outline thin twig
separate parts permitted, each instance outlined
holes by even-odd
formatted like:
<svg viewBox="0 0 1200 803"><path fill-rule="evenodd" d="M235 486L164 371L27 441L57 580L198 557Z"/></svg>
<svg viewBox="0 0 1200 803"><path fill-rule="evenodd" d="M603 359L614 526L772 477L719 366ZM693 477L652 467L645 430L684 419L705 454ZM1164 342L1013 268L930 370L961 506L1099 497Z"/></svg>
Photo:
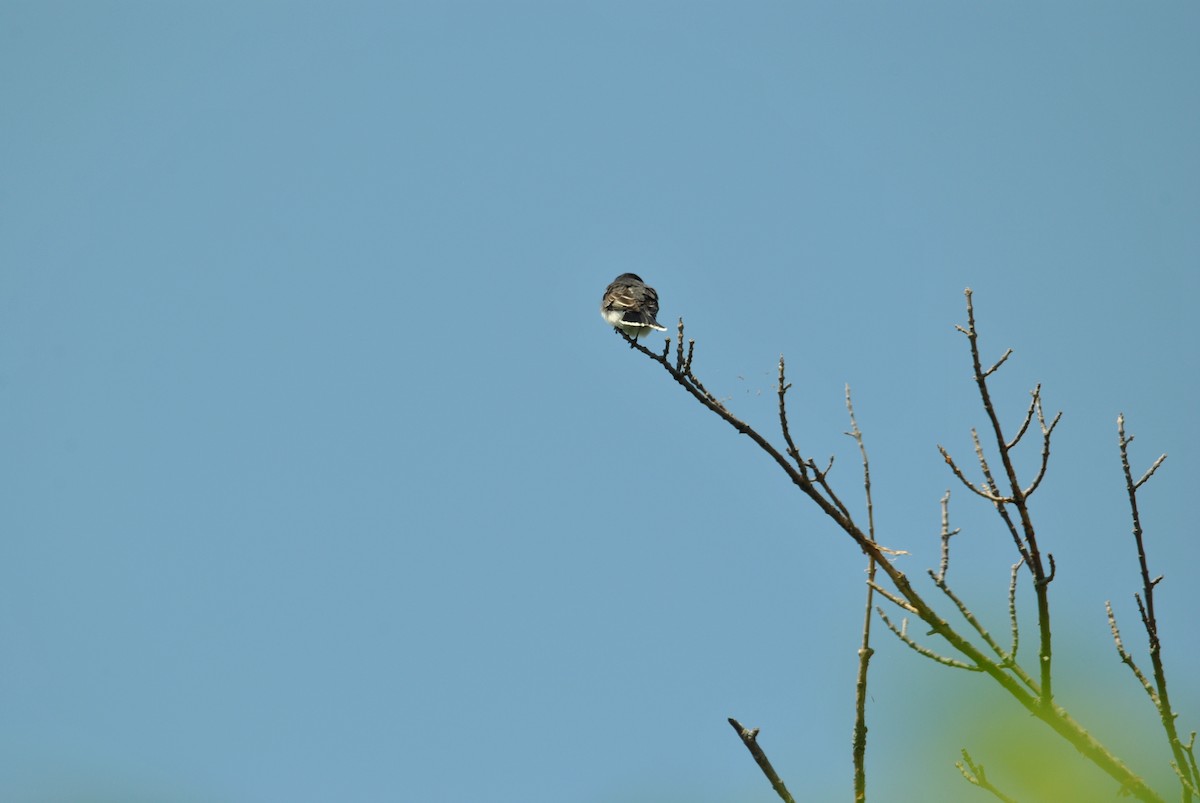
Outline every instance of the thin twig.
<svg viewBox="0 0 1200 803"><path fill-rule="evenodd" d="M785 395L792 385L786 382L785 375L785 360L781 354L778 366L778 385L777 389L779 404L779 414L781 429L788 447L787 451L796 463L801 473L807 476L808 468L791 436L787 415Z"/></svg>
<svg viewBox="0 0 1200 803"><path fill-rule="evenodd" d="M971 434L977 458L986 481L986 487L992 492L995 509L1009 532L1015 547L1028 566L1029 558L1026 545L1006 506L1013 501L1010 497L1000 497L997 484L985 455L977 430L973 428Z"/></svg>
<svg viewBox="0 0 1200 803"><path fill-rule="evenodd" d="M960 532L960 528L955 528L952 532L949 528L949 519L948 506L951 492L948 488L941 500L941 560L938 574L935 577L935 581L943 581L948 570L949 560L949 546L950 538Z"/></svg>
<svg viewBox="0 0 1200 803"><path fill-rule="evenodd" d="M945 461L950 467L955 476L970 490L981 497L993 503L1000 503L1008 500L982 487L976 485L968 479L948 452L943 446L938 445L938 449Z"/></svg>
<svg viewBox="0 0 1200 803"><path fill-rule="evenodd" d="M913 650L925 657L949 667L978 672L983 671L982 667L965 663L936 653L930 649L916 643L907 633L907 619L903 620L900 628L894 625L881 607L877 606L875 610L889 630Z"/></svg>
<svg viewBox="0 0 1200 803"><path fill-rule="evenodd" d="M980 623L975 615L959 597L951 589L944 579L940 579L932 570L928 570L929 575L936 585L955 605L963 617L983 639L1004 664L1009 664L1010 656L995 641L991 636L989 631Z"/></svg>
<svg viewBox="0 0 1200 803"><path fill-rule="evenodd" d="M1135 490L1139 489L1157 470L1162 465L1168 455L1164 453L1161 455L1134 485Z"/></svg>
<svg viewBox="0 0 1200 803"><path fill-rule="evenodd" d="M1023 494L1026 499L1033 494L1040 485L1047 471L1050 455L1050 446L1052 432L1062 418L1062 412L1058 413L1050 424L1046 425L1039 395L1036 405L1039 422L1043 436L1043 448L1041 454L1041 462L1039 470L1033 482L1024 490Z"/></svg>
<svg viewBox="0 0 1200 803"><path fill-rule="evenodd" d="M996 363L987 370L983 375L984 378L988 377L999 369L1007 360L1012 355L1013 351L1010 347Z"/></svg>
<svg viewBox="0 0 1200 803"><path fill-rule="evenodd" d="M863 466L863 476L868 523L868 535L873 542L875 538L874 511L871 492L871 482L869 461L862 432L858 426L853 406L850 387L847 383L845 387L845 402L852 427L850 432L846 434L854 439L859 448Z"/></svg>
<svg viewBox="0 0 1200 803"><path fill-rule="evenodd" d="M854 769L853 784L856 803L865 803L866 793L865 755L868 729L865 710L867 697L869 664L874 652L870 644L873 600L876 572L875 558L868 554L867 586L861 644L857 654L859 659L855 687L855 718L852 753ZM859 448L863 466L863 480L868 521L867 537L875 543L875 530L869 459L865 446L863 435L857 423L852 401L850 387L847 383L845 400L852 430L847 434L855 440ZM782 386L783 359L781 355L780 370ZM781 389L780 402L782 406L783 398Z"/></svg>
<svg viewBox="0 0 1200 803"><path fill-rule="evenodd" d="M676 369L682 370L684 366L683 345L683 334L684 330L683 319L680 318L677 325L677 336L676 340L677 344Z"/></svg>
<svg viewBox="0 0 1200 803"><path fill-rule="evenodd" d="M1192 781L1186 776L1175 761L1171 761L1169 764L1180 782L1185 794L1185 800L1189 800L1194 796L1200 795Z"/></svg>
<svg viewBox="0 0 1200 803"><path fill-rule="evenodd" d="M1023 564L1023 559L1012 565L1009 589L1009 610L1011 633L1011 647L1009 651L1012 662L1016 662L1019 644L1019 629L1016 604L1016 594L1019 570Z"/></svg>
<svg viewBox="0 0 1200 803"><path fill-rule="evenodd" d="M920 612L914 605L903 598L895 594L873 581L868 581L868 586L872 588L882 596L903 610L916 615L920 615Z"/></svg>
<svg viewBox="0 0 1200 803"><path fill-rule="evenodd" d="M1040 396L1041 384L1039 383L1031 393L1031 401L1022 424L1017 433L1011 441L1006 444L1006 448L1011 449L1015 447L1023 437L1032 421L1036 408L1040 401Z"/></svg>
<svg viewBox="0 0 1200 803"><path fill-rule="evenodd" d="M963 761L955 764L967 781L989 792L1005 803L1016 803L1015 799L1004 794L988 780L983 765L974 761L966 749L962 749Z"/></svg>
<svg viewBox="0 0 1200 803"><path fill-rule="evenodd" d="M1200 778L1200 766L1198 766L1195 754L1195 744L1197 735L1197 731L1191 731L1189 742L1183 747L1188 756L1191 773L1191 777L1194 779Z"/></svg>
<svg viewBox="0 0 1200 803"><path fill-rule="evenodd" d="M795 803L794 799L776 772L762 749L757 742L758 728L747 729L735 719L731 717L727 720L737 733L780 798L788 803Z"/></svg>
<svg viewBox="0 0 1200 803"><path fill-rule="evenodd" d="M1189 742L1184 747L1185 751L1188 755L1192 778L1200 778L1200 766L1198 766L1195 754L1195 747L1197 732L1193 730L1190 734Z"/></svg>
<svg viewBox="0 0 1200 803"><path fill-rule="evenodd" d="M1025 670L1016 663L1014 654L1006 652L993 638L990 633L962 600L958 597L944 580L939 580L932 570L927 570L936 585L955 605L963 617L984 640L1000 660L1000 665L1006 667L1032 691L1036 694L1039 690L1037 683Z"/></svg>
<svg viewBox="0 0 1200 803"><path fill-rule="evenodd" d="M1110 601L1106 601L1105 606L1110 627L1118 654L1121 659L1131 670L1156 707L1159 708L1159 699L1153 687L1133 658L1131 654L1125 649Z"/></svg>

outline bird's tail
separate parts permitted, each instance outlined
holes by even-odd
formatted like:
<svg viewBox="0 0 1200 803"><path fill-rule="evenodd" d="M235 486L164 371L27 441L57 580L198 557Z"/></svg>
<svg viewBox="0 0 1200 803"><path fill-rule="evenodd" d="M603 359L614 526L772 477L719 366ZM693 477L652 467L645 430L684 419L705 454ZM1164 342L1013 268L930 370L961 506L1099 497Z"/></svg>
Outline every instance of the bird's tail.
<svg viewBox="0 0 1200 803"><path fill-rule="evenodd" d="M640 326L644 326L659 331L666 331L666 327L659 324L653 316L643 311L630 311L625 314L623 319L625 323Z"/></svg>

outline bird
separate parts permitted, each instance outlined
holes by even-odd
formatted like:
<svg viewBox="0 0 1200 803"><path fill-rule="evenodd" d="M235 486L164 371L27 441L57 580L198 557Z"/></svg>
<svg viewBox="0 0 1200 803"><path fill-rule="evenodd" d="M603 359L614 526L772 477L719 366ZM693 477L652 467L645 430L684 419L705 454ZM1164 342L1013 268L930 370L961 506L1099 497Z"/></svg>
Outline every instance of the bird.
<svg viewBox="0 0 1200 803"><path fill-rule="evenodd" d="M666 327L657 323L656 316L659 308L657 292L645 284L640 277L632 273L624 273L617 277L607 288L601 301L600 312L605 321L628 336L632 338L631 348L639 336L647 334L652 330L666 331Z"/></svg>

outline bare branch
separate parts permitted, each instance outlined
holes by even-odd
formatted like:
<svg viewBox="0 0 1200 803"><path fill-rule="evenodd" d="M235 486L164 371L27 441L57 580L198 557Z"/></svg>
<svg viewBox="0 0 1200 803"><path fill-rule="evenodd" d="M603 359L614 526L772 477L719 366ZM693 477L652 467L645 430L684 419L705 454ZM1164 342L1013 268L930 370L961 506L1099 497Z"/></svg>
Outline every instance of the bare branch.
<svg viewBox="0 0 1200 803"><path fill-rule="evenodd" d="M859 663L856 679L855 706L856 713L853 735L852 757L854 768L854 790L856 803L866 803L866 789L865 755L868 729L866 723L867 678L870 661L875 651L869 646L872 596L874 591L868 587L867 596L867 608L865 616L862 645L858 651Z"/></svg>
<svg viewBox="0 0 1200 803"><path fill-rule="evenodd" d="M983 765L974 761L966 749L962 749L963 761L955 764L968 782L989 792L1004 803L1016 803L1015 799L1004 794L988 781Z"/></svg>
<svg viewBox="0 0 1200 803"><path fill-rule="evenodd" d="M794 442L790 432L787 415L785 395L791 384L785 381L785 360L781 354L778 366L779 375L778 384L779 414L781 429L784 436L788 454L794 459L802 475L807 476L808 468Z"/></svg>
<svg viewBox="0 0 1200 803"><path fill-rule="evenodd" d="M950 497L950 491L948 488L941 500L941 559L939 572L935 577L935 581L943 581L948 570L949 558L949 542L951 537L959 533L961 529L955 528L952 532L949 528L948 504Z"/></svg>
<svg viewBox="0 0 1200 803"><path fill-rule="evenodd" d="M977 455L980 461L987 483L986 487L976 486L968 480L946 450L940 444L937 448L957 478L970 490L995 505L999 514L1007 526L1016 547L1022 558L1022 562L1027 562L1028 556L1024 543L1014 523L1003 506L1013 500L999 495L992 475L982 452L982 448L976 432L972 429L972 434Z"/></svg>
<svg viewBox="0 0 1200 803"><path fill-rule="evenodd" d="M1037 413L1043 436L1043 447L1041 455L1041 464L1037 475L1029 487L1024 490L1023 494L1026 498L1032 495L1041 483L1046 473L1050 455L1051 434L1061 419L1062 415L1061 411L1057 414L1049 426L1046 425L1039 395L1036 403Z"/></svg>
<svg viewBox="0 0 1200 803"><path fill-rule="evenodd" d="M707 389L690 370L685 376L703 396L707 398L711 403L722 410L726 410L724 404L713 395Z"/></svg>
<svg viewBox="0 0 1200 803"><path fill-rule="evenodd" d="M890 631L912 649L922 655L938 663L954 668L977 672L982 671L982 667L968 664L936 653L929 649L918 644L909 637L906 631L907 621L903 619L901 629L895 626L880 607L876 607L876 611Z"/></svg>
<svg viewBox="0 0 1200 803"><path fill-rule="evenodd" d="M684 333L684 326L682 316L677 323L677 335L676 366L677 370L682 370L684 365L683 349ZM664 351L664 357L667 355Z"/></svg>
<svg viewBox="0 0 1200 803"><path fill-rule="evenodd" d="M1029 563L1030 557L1026 544L1022 539L1017 527L1007 509L1001 505L996 505L997 513L998 513L1008 530L1021 559L1020 563L1028 567Z"/></svg>
<svg viewBox="0 0 1200 803"><path fill-rule="evenodd" d="M863 435L857 423L853 406L850 387L847 383L845 387L845 402L852 427L850 432L845 433L856 441L862 458L865 496L865 500L868 517L868 528L867 533L871 540L875 541L875 533L869 460L865 447Z"/></svg>
<svg viewBox="0 0 1200 803"><path fill-rule="evenodd" d="M1006 501L1004 498L976 485L967 479L956 463L944 447L938 445L938 449L945 461L950 467L955 476L961 481L963 485L976 494L989 501L995 503Z"/></svg>
<svg viewBox="0 0 1200 803"><path fill-rule="evenodd" d="M919 615L920 611L915 608L911 603L896 595L874 582L869 580L866 584L901 609L913 614Z"/></svg>
<svg viewBox="0 0 1200 803"><path fill-rule="evenodd" d="M1009 610L1012 642L1009 654L1014 665L1017 657L1019 642L1019 630L1016 603L1016 593L1019 569L1023 564L1023 559L1013 565L1011 569L1011 576L1009 588Z"/></svg>
<svg viewBox="0 0 1200 803"><path fill-rule="evenodd" d="M865 706L866 708L869 663L874 652L870 642L874 588L877 570L875 558L868 554L867 587L861 645L858 654L859 660L856 678L855 709L855 718L852 755L854 768L854 790L856 803L866 803L866 783L865 760L867 732ZM857 442L862 459L864 492L868 518L867 537L875 543L875 532L869 460L862 432L857 423L852 401L850 387L847 383L845 401L851 425L851 431L847 434ZM782 382L783 359L781 355L780 369Z"/></svg>
<svg viewBox="0 0 1200 803"><path fill-rule="evenodd" d="M1013 353L1013 349L1009 348L996 363L983 374L984 378L988 377L1001 367Z"/></svg>
<svg viewBox="0 0 1200 803"><path fill-rule="evenodd" d="M1188 757L1188 765L1190 768L1190 774L1192 779L1200 779L1200 766L1198 766L1195 754L1195 744L1197 735L1197 731L1191 731L1188 743L1182 746Z"/></svg>
<svg viewBox="0 0 1200 803"><path fill-rule="evenodd" d="M757 742L758 728L747 729L732 717L727 720L737 733L780 798L788 803L795 803L794 799L776 772L762 749Z"/></svg>
<svg viewBox="0 0 1200 803"><path fill-rule="evenodd" d="M1175 760L1174 764L1184 791L1185 800L1190 799L1200 785L1200 772L1196 772L1194 755L1189 747L1185 748L1179 736L1176 724L1177 715L1171 707L1162 654L1162 648L1155 609L1154 591L1163 576L1151 578L1145 549L1144 534L1139 512L1137 494L1139 489L1157 470L1166 458L1166 454L1161 455L1142 476L1138 481L1134 482L1127 451L1133 437L1126 438L1123 413L1117 419L1119 451L1133 526L1133 532L1143 586L1144 602L1142 596L1135 593L1135 598L1148 639L1153 678L1153 691L1144 675L1137 669L1120 644L1110 606L1110 621L1122 660L1131 667L1150 695L1157 710Z"/></svg>
<svg viewBox="0 0 1200 803"><path fill-rule="evenodd" d="M1141 684L1153 703L1158 707L1159 703L1158 697L1153 687L1124 646L1110 601L1106 601L1105 606L1110 627L1117 652L1123 663L1127 665Z"/></svg>
<svg viewBox="0 0 1200 803"><path fill-rule="evenodd" d="M1007 443L1005 448L1010 449L1014 448L1020 441L1023 437L1032 421L1036 408L1039 404L1041 387L1040 382L1031 393L1031 400L1022 424L1018 432L1011 441Z"/></svg>
<svg viewBox="0 0 1200 803"><path fill-rule="evenodd" d="M836 455L831 454L828 462L824 470L817 471L818 479L824 480L831 471L835 461ZM810 466L816 470L815 462L810 461Z"/></svg>
<svg viewBox="0 0 1200 803"><path fill-rule="evenodd" d="M1135 490L1139 489L1158 469L1163 463L1167 457L1166 453L1161 455L1134 485Z"/></svg>
<svg viewBox="0 0 1200 803"><path fill-rule="evenodd" d="M1140 593L1135 592L1134 596L1144 628L1151 634L1156 630L1148 617L1147 610L1144 604Z"/></svg>
<svg viewBox="0 0 1200 803"><path fill-rule="evenodd" d="M927 570L929 575L936 585L955 605L960 613L1000 659L1003 664L1007 665L1010 661L1010 657L994 640L987 629L983 627L973 613L966 605L952 590L947 583L931 570Z"/></svg>
<svg viewBox="0 0 1200 803"><path fill-rule="evenodd" d="M1005 503L1013 502L1011 498L1002 496L999 491L999 487L995 480L983 449L981 440L976 429L972 427L971 434L974 448L981 470L984 475L987 482L986 486L994 497L993 501Z"/></svg>
<svg viewBox="0 0 1200 803"><path fill-rule="evenodd" d="M1000 660L1000 665L1010 669L1017 678L1028 688L1036 694L1040 692L1037 682L1015 661L1015 633L1014 637L1014 652L1006 652L993 638L988 630L983 627L969 607L957 596L943 579L939 580L932 570L926 570L936 585L955 605L963 617L984 640ZM1010 607L1016 605L1010 593ZM1013 621L1015 624L1015 607L1010 609L1013 614ZM1013 587L1010 583L1010 592Z"/></svg>
<svg viewBox="0 0 1200 803"><path fill-rule="evenodd" d="M1019 482L1008 442L1005 437L988 386L987 379L1009 355L1008 351L997 364L985 371L981 362L972 296L972 291L968 288L965 292L969 326L963 332L968 337L976 386L986 415L991 425L993 441L997 445L1006 480L1007 497L995 503L997 511L1010 529L1022 557L1033 575L1039 627L1040 703L1046 710L1053 710L1052 665L1052 635L1047 576L1027 502L1026 494ZM973 431L976 442L976 450L990 488L997 497L1001 494L988 466L977 434ZM1048 460L1049 435L1059 418L1047 428L1041 411L1040 390L1034 407L1043 431L1044 459ZM1020 520L1020 536L1005 506L1011 504Z"/></svg>
<svg viewBox="0 0 1200 803"><path fill-rule="evenodd" d="M827 480L828 475L833 467L835 457L831 455L825 470L818 470L812 460L808 461L809 468L814 472L814 480L816 484L824 492L826 496L843 514L850 521L853 517L846 505L841 500ZM871 540L870 533L867 533L868 539Z"/></svg>
<svg viewBox="0 0 1200 803"><path fill-rule="evenodd" d="M1200 794L1191 779L1186 776L1175 761L1171 761L1169 764L1183 787L1187 795L1192 796L1196 796ZM1190 797L1186 798L1190 800Z"/></svg>
<svg viewBox="0 0 1200 803"><path fill-rule="evenodd" d="M667 359L668 351L659 356L627 336L631 347L658 363L686 392L766 453L800 491L841 529L888 577L898 596L914 608L931 633L941 636L966 662L953 662L968 670L985 672L1012 696L1024 708L1052 729L1141 801L1158 801L1162 800L1148 785L1117 757L1095 739L1061 707L1052 705L1049 686L1043 681L1040 695L1035 696L1004 666L992 659L985 651L951 627L917 591L904 573L888 560L883 550L848 513L846 507L825 495L832 492L826 481L829 468L820 477L804 476L793 463L794 458L784 454L753 428L737 418L701 384L690 366L686 370L672 365ZM1026 563L1033 570L1035 591L1039 594L1039 625L1048 631L1050 618L1042 616L1045 593L1045 582L1032 524L1006 454L1002 453L1014 499L1012 503L1021 515L1021 527L1030 548ZM971 341L978 385L984 370L978 364L973 310L967 290L970 330L964 330ZM1049 669L1048 634L1044 634L1040 658L1044 675ZM985 386L980 392L995 430L998 425ZM1006 503L994 503L1011 530L1015 529L1005 510ZM806 465L816 473L815 464L801 455ZM683 338L682 320L678 337Z"/></svg>

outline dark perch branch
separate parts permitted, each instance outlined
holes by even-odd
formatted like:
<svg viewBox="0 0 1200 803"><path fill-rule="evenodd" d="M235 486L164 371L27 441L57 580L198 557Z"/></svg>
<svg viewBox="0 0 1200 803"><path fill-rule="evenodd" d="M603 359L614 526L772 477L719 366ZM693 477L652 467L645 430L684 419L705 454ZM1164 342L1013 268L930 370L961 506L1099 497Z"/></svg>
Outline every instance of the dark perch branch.
<svg viewBox="0 0 1200 803"><path fill-rule="evenodd" d="M787 417L786 404L786 393L791 388L791 384L785 382L785 362L782 354L779 363L779 379L777 388L779 403L779 417L782 431L787 447L787 453L794 459L801 474L807 477L808 467L801 457L800 452L792 438Z"/></svg>
<svg viewBox="0 0 1200 803"><path fill-rule="evenodd" d="M1137 492L1154 474L1167 458L1163 453L1138 480L1134 481L1128 457L1128 448L1134 436L1126 437L1123 413L1117 419L1119 450L1133 526L1132 530L1136 546L1142 584L1142 595L1135 595L1142 621L1147 634L1153 679L1153 687L1122 645L1110 604L1106 604L1110 624L1119 655L1130 668L1146 690L1158 712L1174 758L1173 766L1181 783L1183 802L1191 801L1200 786L1200 774L1195 773L1195 759L1190 747L1183 744L1176 727L1177 714L1172 710L1161 652L1162 647L1155 610L1154 590L1163 577L1151 578L1145 547L1143 530L1138 505Z"/></svg>
<svg viewBox="0 0 1200 803"><path fill-rule="evenodd" d="M889 551L873 541L853 519L827 483L827 472L818 472L812 460L800 459L815 475L803 473L782 453L753 428L736 417L700 383L694 372L694 350L689 349L689 359L678 358L673 367L668 359L670 342L666 343L661 355L656 354L618 330L613 330L635 349L657 363L690 395L736 430L750 439L774 461L801 493L806 496L869 556L889 579L899 595L914 609L933 635L939 636L966 660L964 665L987 674L1008 692L1021 706L1042 721L1140 801L1161 801L1161 797L1064 710L1051 702L1048 686L1043 685L1041 695L1033 694L999 662L995 661L942 618L916 590L906 575L886 558ZM971 345L978 376L983 373L978 361L969 291L968 309L972 327ZM1028 542L1035 544L1032 523L1026 523L1027 513L1022 500L1019 505ZM1039 588L1040 604L1044 604L1046 574L1035 572L1035 588ZM1016 530L1002 504L997 504L1011 530ZM684 336L683 322L680 318L676 342L682 343ZM1013 494L1022 493L1013 471ZM1029 565L1035 555L1040 567L1041 553L1031 549ZM1048 614L1038 620L1049 628ZM1042 644L1047 650L1049 644L1047 632ZM990 410L990 397L986 397L986 405ZM1011 469L1011 462L1006 460L1006 469Z"/></svg>
<svg viewBox="0 0 1200 803"><path fill-rule="evenodd" d="M1036 479L1027 490L1020 484L1011 455L1011 449L1019 438L1014 438L1012 445L1006 439L991 397L987 379L1010 356L1011 350L989 369L983 369L978 342L978 335L973 308L972 291L968 288L965 292L968 316L968 327L955 327L967 337L971 353L975 382L997 446L1005 476L1008 493L993 503L1012 532L1016 535L1016 527L1008 515L1007 506L1015 507L1020 523L1021 556L1033 575L1039 628L1040 703L1050 709L1053 704L1052 675L1052 639L1048 587L1052 577L1046 570L1027 500L1040 483L1049 460L1051 433L1061 418L1059 413L1048 427L1041 411L1040 388L1035 394L1033 404L1037 414L1043 435L1042 466ZM982 449L976 439L977 452L983 464ZM989 484L994 488L998 487L988 476Z"/></svg>
<svg viewBox="0 0 1200 803"><path fill-rule="evenodd" d="M735 719L731 717L727 720L737 733L780 798L788 803L795 803L794 799L776 772L762 749L757 742L758 728L752 729L746 729Z"/></svg>

